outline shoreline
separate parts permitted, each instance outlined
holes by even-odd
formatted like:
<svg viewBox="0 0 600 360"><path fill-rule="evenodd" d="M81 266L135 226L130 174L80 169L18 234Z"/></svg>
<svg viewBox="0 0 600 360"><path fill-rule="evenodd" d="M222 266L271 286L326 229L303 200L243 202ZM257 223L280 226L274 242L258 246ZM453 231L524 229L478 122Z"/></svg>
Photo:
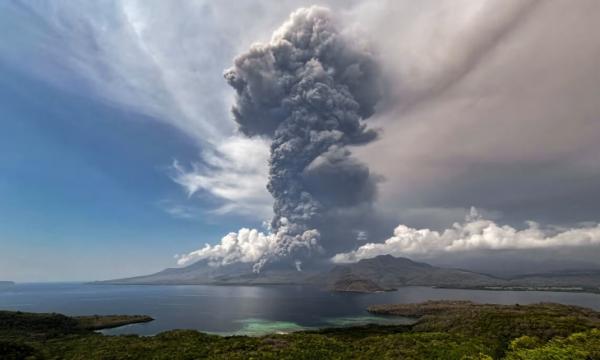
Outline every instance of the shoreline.
<svg viewBox="0 0 600 360"><path fill-rule="evenodd" d="M583 356L577 358L596 358L600 337L600 313L588 308L551 303L500 305L448 300L405 304L380 305L369 308L371 312L383 312L400 317L415 317L415 323L403 325L379 325L371 324L343 327L328 327L312 330L289 332L281 328L274 328L272 333L256 336L220 336L194 330L173 329L158 333L153 336L121 335L108 335L91 330L75 318L59 314L43 313L0 312L0 357L19 359L30 358L93 359L109 358L116 359L146 359L150 358L173 359L205 358L232 359L317 358L321 359L358 358L370 359L381 358L398 358L425 359L440 358L463 359L467 358L478 359L512 358L522 350L539 352L549 350L542 355L555 354L556 345L571 354L575 351ZM114 323L117 318L136 319L131 316L113 315L102 319ZM517 347L526 340L527 348Z"/></svg>
<svg viewBox="0 0 600 360"><path fill-rule="evenodd" d="M508 291L531 292L552 292L571 293L575 293L600 294L600 288L589 288L573 286L574 287L560 286L553 287L545 286L538 286L540 287L532 286L488 286L466 287L458 288L460 287L454 287L434 286L431 288L447 289L470 290L499 291Z"/></svg>
<svg viewBox="0 0 600 360"><path fill-rule="evenodd" d="M433 289L495 291L551 292L572 293L577 293L600 294L600 289L575 286L520 286L516 285L506 286L475 286L463 287L441 286L424 285L414 284L402 286L395 288L386 288L381 290L373 291L343 290L335 290L314 284L288 283L257 283L253 284L237 283L112 283L101 281L96 282L84 282L81 284L90 285L107 285L130 286L220 286L224 287L231 286L258 287L283 286L304 286L321 289L328 292L337 293L364 294L372 294L399 291L404 288L413 287L424 287Z"/></svg>

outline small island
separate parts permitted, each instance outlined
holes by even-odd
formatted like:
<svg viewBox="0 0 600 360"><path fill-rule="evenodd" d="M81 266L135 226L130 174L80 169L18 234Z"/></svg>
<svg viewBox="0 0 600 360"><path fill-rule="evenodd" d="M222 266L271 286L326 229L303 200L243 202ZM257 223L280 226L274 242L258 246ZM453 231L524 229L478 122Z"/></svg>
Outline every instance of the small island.
<svg viewBox="0 0 600 360"><path fill-rule="evenodd" d="M0 287L3 286L12 286L16 284L12 281L0 281Z"/></svg>
<svg viewBox="0 0 600 360"><path fill-rule="evenodd" d="M370 293L388 291L393 291L398 289L392 288L385 288L381 286L374 281L369 279L359 279L347 278L336 281L329 289L332 291L341 292Z"/></svg>

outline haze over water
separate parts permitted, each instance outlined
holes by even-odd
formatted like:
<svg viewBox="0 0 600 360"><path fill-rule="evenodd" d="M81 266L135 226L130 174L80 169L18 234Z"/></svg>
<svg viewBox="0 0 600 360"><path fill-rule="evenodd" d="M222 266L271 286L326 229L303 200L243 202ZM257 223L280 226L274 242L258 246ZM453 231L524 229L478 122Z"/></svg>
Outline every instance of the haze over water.
<svg viewBox="0 0 600 360"><path fill-rule="evenodd" d="M583 293L519 291L490 291L447 289L436 289L424 287L406 287L394 292L367 294L333 293L309 287L297 286L146 286L91 285L76 283L17 284L0 290L0 309L34 312L55 312L71 315L114 314L142 314L152 316L156 320L146 324L138 324L105 331L108 334L131 334L150 335L173 329L194 329L205 332L224 334L241 334L256 335L273 332L283 332L324 327L356 325L367 323L410 323L409 319L374 316L365 311L369 305L389 303L410 303L431 300L470 300L481 303L522 304L541 302L553 302L576 305L600 310L600 295Z"/></svg>

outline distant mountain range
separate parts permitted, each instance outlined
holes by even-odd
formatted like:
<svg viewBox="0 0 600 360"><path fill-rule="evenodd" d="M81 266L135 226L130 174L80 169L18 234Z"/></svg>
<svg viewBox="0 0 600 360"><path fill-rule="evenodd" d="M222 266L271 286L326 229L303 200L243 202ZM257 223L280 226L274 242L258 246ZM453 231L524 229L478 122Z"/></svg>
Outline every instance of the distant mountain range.
<svg viewBox="0 0 600 360"><path fill-rule="evenodd" d="M157 285L196 284L232 285L255 285L300 284L320 286L335 291L370 292L391 290L404 286L425 286L451 288L486 289L581 291L600 292L600 271L567 271L551 273L522 275L509 278L503 278L465 270L439 267L405 258L394 257L390 255L383 255L368 259L363 259L356 263L336 265L322 271L298 271L294 269L268 269L255 274L250 264L239 263L222 266L212 266L206 261L200 261L184 268L170 268L151 275L97 282L97 284L134 284Z"/></svg>
<svg viewBox="0 0 600 360"><path fill-rule="evenodd" d="M0 281L0 286L8 286L15 285L15 283L11 281Z"/></svg>

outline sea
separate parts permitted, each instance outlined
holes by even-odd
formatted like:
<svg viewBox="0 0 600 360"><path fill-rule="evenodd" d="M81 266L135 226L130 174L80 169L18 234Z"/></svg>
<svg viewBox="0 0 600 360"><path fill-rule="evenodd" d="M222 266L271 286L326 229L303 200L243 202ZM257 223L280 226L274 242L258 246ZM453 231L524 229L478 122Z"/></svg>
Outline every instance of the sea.
<svg viewBox="0 0 600 360"><path fill-rule="evenodd" d="M35 312L51 312L73 315L139 314L152 316L155 320L149 323L129 325L101 331L107 335L125 334L152 335L172 329L193 329L204 332L222 335L261 335L271 333L287 333L293 331L370 324L409 324L415 320L407 318L371 315L365 310L368 306L377 304L412 303L430 300L469 300L481 303L508 304L525 304L541 302L553 302L582 306L600 311L600 294L534 291L501 291L446 289L423 287L403 287L396 291L368 294L331 292L309 286L244 286L174 285L169 286L147 285L99 285L79 283L24 283L0 288L0 310Z"/></svg>

